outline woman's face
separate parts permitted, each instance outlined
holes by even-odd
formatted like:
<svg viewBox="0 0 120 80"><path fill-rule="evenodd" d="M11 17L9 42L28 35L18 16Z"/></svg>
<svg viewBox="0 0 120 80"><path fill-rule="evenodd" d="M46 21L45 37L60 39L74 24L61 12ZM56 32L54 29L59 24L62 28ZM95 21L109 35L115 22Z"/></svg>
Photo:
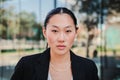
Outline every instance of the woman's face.
<svg viewBox="0 0 120 80"><path fill-rule="evenodd" d="M57 14L51 17L48 22L46 28L47 29L43 29L43 33L45 37L47 40L48 44L51 49L52 53L62 54L69 53L70 48L71 48L75 38L76 34L75 26L72 18L67 14L63 14L65 13L61 14Z"/></svg>

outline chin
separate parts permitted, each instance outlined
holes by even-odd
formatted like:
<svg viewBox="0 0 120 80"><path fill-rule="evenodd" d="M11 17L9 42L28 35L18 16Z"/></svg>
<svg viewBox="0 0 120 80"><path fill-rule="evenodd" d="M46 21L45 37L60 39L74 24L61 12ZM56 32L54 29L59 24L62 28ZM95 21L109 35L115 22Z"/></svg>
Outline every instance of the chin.
<svg viewBox="0 0 120 80"><path fill-rule="evenodd" d="M68 53L68 50L57 50L57 52L59 55L63 55Z"/></svg>

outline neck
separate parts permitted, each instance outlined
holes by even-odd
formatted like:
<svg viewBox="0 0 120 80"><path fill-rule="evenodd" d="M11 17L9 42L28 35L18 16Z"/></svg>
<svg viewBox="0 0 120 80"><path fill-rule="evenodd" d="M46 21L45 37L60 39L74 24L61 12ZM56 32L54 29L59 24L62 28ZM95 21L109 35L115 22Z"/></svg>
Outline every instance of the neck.
<svg viewBox="0 0 120 80"><path fill-rule="evenodd" d="M60 64L58 65L63 64L70 63L70 52L69 51L66 53L61 55L59 54L53 53L51 50L50 54L50 58L51 56L50 61L51 63L56 64Z"/></svg>

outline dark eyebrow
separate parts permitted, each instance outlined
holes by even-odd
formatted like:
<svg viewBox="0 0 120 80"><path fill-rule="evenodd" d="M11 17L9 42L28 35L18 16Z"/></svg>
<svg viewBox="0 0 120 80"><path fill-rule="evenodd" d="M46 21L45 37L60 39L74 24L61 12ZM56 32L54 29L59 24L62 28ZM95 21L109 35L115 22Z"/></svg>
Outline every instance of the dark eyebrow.
<svg viewBox="0 0 120 80"><path fill-rule="evenodd" d="M65 27L68 28L73 27L69 25L67 26Z"/></svg>
<svg viewBox="0 0 120 80"><path fill-rule="evenodd" d="M69 25L67 26L65 26L65 28L69 28L73 26ZM52 27L59 28L58 26L54 25L52 25Z"/></svg>
<svg viewBox="0 0 120 80"><path fill-rule="evenodd" d="M56 28L60 28L58 26L54 25L52 25L52 27Z"/></svg>

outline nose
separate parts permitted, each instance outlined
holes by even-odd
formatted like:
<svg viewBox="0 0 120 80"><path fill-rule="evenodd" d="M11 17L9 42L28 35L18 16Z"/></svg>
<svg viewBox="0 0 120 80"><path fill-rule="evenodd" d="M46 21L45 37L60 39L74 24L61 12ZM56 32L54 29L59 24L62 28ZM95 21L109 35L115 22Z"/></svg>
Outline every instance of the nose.
<svg viewBox="0 0 120 80"><path fill-rule="evenodd" d="M58 37L58 41L60 42L64 42L65 40L65 34L64 33L60 33Z"/></svg>

